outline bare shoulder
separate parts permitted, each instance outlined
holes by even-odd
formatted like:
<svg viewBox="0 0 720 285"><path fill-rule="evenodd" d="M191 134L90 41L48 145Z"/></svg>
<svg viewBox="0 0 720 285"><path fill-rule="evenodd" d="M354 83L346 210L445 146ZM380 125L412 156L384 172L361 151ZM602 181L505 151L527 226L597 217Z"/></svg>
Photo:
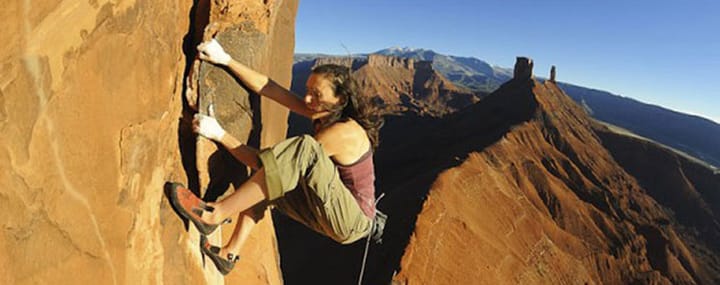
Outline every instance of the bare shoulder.
<svg viewBox="0 0 720 285"><path fill-rule="evenodd" d="M329 141L337 142L341 142L345 143L349 140L351 141L355 139L359 131L364 132L364 130L357 123L352 120L345 122L338 122L331 125L321 130L316 134L316 138L320 141L331 142Z"/></svg>
<svg viewBox="0 0 720 285"><path fill-rule="evenodd" d="M353 120L349 120L345 122L338 122L327 127L317 133L315 137L318 142L322 144L327 151L341 160L347 160L341 158L352 158L356 156L361 155L369 148L369 140L363 128L358 123Z"/></svg>

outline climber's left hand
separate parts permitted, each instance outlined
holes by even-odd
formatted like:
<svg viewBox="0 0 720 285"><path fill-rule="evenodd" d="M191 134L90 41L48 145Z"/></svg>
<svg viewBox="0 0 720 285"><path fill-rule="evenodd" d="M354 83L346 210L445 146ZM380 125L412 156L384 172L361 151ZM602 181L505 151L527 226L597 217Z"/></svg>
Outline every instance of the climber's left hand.
<svg viewBox="0 0 720 285"><path fill-rule="evenodd" d="M197 133L207 138L212 140L219 141L225 136L226 132L220 125L214 116L210 116L201 114L195 114L193 121L193 130Z"/></svg>

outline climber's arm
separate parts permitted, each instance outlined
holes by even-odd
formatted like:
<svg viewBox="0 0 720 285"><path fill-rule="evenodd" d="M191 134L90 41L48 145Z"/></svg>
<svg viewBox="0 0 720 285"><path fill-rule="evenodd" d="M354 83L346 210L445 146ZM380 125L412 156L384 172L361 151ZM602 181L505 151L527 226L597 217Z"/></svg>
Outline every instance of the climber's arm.
<svg viewBox="0 0 720 285"><path fill-rule="evenodd" d="M259 151L252 147L246 145L242 143L236 138L227 132L219 141L237 160L246 165L250 167L254 170L258 170L260 165L258 155Z"/></svg>
<svg viewBox="0 0 720 285"><path fill-rule="evenodd" d="M223 66L227 66L231 73L241 81L247 88L256 93L267 97L286 107L296 113L309 118L315 119L323 114L310 110L300 98L287 89L281 86L266 76L233 59L230 55L225 52L217 41L213 40L200 44L198 47L199 54L201 59Z"/></svg>
<svg viewBox="0 0 720 285"><path fill-rule="evenodd" d="M307 106L301 99L292 92L281 86L272 80L268 80L267 84L261 89L258 93L267 97L277 102L298 114L311 119L315 119L321 117L322 113L311 110Z"/></svg>
<svg viewBox="0 0 720 285"><path fill-rule="evenodd" d="M224 130L214 116L212 108L209 110L211 116L200 114L196 114L193 120L193 129L196 133L221 144L240 162L254 169L259 169L259 165L258 150L255 149L242 143L236 138Z"/></svg>
<svg viewBox="0 0 720 285"><path fill-rule="evenodd" d="M262 95L271 99L286 107L291 111L303 116L313 119L320 117L322 114L308 108L306 104L295 94L268 77L251 69L243 64L231 59L228 65L228 67L234 75L238 78L249 88L256 93Z"/></svg>

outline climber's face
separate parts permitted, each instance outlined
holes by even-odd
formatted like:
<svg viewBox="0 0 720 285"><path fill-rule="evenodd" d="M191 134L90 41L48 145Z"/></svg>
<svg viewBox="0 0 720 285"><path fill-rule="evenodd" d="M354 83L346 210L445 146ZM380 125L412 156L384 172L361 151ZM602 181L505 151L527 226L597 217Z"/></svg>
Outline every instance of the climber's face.
<svg viewBox="0 0 720 285"><path fill-rule="evenodd" d="M329 111L340 102L339 98L335 96L334 90L331 81L326 78L326 75L312 73L309 78L306 85L307 93L304 98L305 103L308 108L316 112Z"/></svg>

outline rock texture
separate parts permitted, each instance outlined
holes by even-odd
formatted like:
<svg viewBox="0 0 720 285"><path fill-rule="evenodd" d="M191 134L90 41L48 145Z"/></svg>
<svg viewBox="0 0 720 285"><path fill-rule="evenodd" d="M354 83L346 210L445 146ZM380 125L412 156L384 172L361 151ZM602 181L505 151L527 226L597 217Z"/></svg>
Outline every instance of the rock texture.
<svg viewBox="0 0 720 285"><path fill-rule="evenodd" d="M213 1L209 3L209 22L202 35L203 41L215 37L233 58L264 74L268 74L276 81L287 86L291 75L288 69L292 64L293 40L294 36L294 19L297 2L290 1L239 2ZM197 80L198 100L197 105L200 112L207 114L212 105L216 117L229 133L253 146L261 148L273 145L285 138L288 109L272 101L247 92L226 70L197 60L192 66L199 66ZM246 168L212 142L203 138L198 138L196 148L196 163L199 180L196 189L207 200L211 201L234 190L249 174ZM275 240L271 238L274 231L271 218L262 220L255 228L250 238L251 247L242 253L244 262L238 263L239 271L229 276L227 282L248 284L252 282L278 284L282 282L278 266L279 262ZM216 244L228 241L232 231L219 231L208 238ZM216 279L223 278L212 266L205 273ZM189 80L196 80L194 75Z"/></svg>
<svg viewBox="0 0 720 285"><path fill-rule="evenodd" d="M52 283L57 284L99 283L188 284L219 283L223 281L203 267L193 229L188 233L163 196L163 183L169 180L205 184L192 167L194 152L187 149L196 139L188 133L189 110L183 99L184 75L192 62L194 45L202 35L203 25L227 13L233 13L235 20L221 23L217 30L222 40L233 32L237 43L249 43L249 47L232 48L230 52L287 86L290 82L296 1L200 1L188 3L138 0L121 2L93 1L70 1L10 2L0 13L8 37L0 46L0 129L5 135L0 138L0 207L5 210L0 222L0 284ZM246 284L281 284L271 220L265 219L242 253L244 259L228 281ZM286 114L263 100L259 111L257 145L268 145L284 137ZM250 97L239 86L234 94L222 94L236 100L215 105L223 115L221 121L232 127L234 133L250 138L251 121L233 122L226 113L230 105L247 107ZM224 166L221 159L214 166ZM220 10L212 5L225 5Z"/></svg>

